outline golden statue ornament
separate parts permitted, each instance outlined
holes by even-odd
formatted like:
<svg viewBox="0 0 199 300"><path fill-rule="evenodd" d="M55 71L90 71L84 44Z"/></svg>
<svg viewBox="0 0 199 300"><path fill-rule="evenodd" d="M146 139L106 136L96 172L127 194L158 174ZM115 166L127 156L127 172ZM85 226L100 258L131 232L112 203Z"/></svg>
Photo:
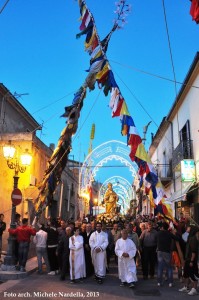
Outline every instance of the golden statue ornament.
<svg viewBox="0 0 199 300"><path fill-rule="evenodd" d="M103 202L105 203L106 211L107 214L111 213L115 214L116 213L117 203L117 202L119 198L117 194L113 191L112 184L110 183L108 183L108 186L104 196L104 200Z"/></svg>

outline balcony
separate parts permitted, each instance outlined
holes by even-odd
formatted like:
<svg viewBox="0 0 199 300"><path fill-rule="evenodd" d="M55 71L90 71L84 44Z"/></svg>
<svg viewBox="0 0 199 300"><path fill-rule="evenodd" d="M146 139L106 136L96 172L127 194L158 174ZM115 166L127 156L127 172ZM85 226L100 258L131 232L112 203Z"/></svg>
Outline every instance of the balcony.
<svg viewBox="0 0 199 300"><path fill-rule="evenodd" d="M170 183L171 183L173 177L172 170L172 164L171 162L167 164L157 164L156 167L157 172L158 176L160 179L160 180L164 187L168 185Z"/></svg>
<svg viewBox="0 0 199 300"><path fill-rule="evenodd" d="M191 140L184 140L180 142L180 143L173 151L172 167L173 169L174 170L181 161L181 160L186 159L193 159L193 141Z"/></svg>

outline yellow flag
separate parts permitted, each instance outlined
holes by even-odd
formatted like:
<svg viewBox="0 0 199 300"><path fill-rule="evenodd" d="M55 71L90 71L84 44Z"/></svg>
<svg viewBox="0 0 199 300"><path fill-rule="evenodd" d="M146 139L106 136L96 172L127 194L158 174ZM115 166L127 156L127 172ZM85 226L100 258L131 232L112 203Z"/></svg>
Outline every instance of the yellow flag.
<svg viewBox="0 0 199 300"><path fill-rule="evenodd" d="M122 107L120 113L120 115L126 115L130 116L130 114L128 110L128 108L125 101L123 101Z"/></svg>
<svg viewBox="0 0 199 300"><path fill-rule="evenodd" d="M141 143L140 143L137 148L135 155L137 157L144 161L149 162L147 163L151 163L150 157L149 156L145 149L144 145Z"/></svg>

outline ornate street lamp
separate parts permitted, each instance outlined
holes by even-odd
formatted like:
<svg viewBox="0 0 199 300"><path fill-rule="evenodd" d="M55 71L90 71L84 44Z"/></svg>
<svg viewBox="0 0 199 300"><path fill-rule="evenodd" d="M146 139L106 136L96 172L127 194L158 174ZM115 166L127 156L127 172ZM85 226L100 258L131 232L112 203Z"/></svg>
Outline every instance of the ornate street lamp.
<svg viewBox="0 0 199 300"><path fill-rule="evenodd" d="M11 143L11 140L7 145L3 146L3 153L4 157L7 161L7 166L15 171L13 178L14 180L14 190L18 188L19 173L23 173L26 171L26 167L30 165L32 158L33 157L29 154L27 148L24 153L20 155L20 160L18 154L15 155L16 149ZM1 268L3 270L15 270L15 237L9 234L8 242L8 246L7 253L4 259L4 263ZM16 206L12 203L11 220L10 228L16 228L15 219L16 210Z"/></svg>
<svg viewBox="0 0 199 300"><path fill-rule="evenodd" d="M94 198L94 207L92 208L95 208L95 216L99 214L99 207L98 198Z"/></svg>

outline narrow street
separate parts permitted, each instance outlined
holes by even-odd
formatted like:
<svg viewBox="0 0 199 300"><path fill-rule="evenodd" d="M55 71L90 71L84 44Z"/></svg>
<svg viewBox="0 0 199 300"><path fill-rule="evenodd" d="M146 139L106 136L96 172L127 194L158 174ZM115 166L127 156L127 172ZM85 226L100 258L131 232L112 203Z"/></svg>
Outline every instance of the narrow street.
<svg viewBox="0 0 199 300"><path fill-rule="evenodd" d="M175 299L187 299L187 294L178 292L178 290L182 285L177 278L174 272L174 287L169 288L167 282L161 287L157 287L157 283L156 279L143 280L139 268L138 271L138 281L135 289L130 289L128 286L120 287L120 283L117 272L117 267L112 263L109 273L104 281L102 285L97 284L93 277L86 279L83 283L71 284L69 278L64 281L60 281L59 276L38 275L37 272L30 274L27 278L18 280L10 280L4 283L0 284L0 299L20 299L24 298L35 299L70 299L72 298L77 299L81 299L85 298L90 299L106 299L110 300L137 299L143 300L141 299L153 300L157 297L161 297L162 300Z"/></svg>

